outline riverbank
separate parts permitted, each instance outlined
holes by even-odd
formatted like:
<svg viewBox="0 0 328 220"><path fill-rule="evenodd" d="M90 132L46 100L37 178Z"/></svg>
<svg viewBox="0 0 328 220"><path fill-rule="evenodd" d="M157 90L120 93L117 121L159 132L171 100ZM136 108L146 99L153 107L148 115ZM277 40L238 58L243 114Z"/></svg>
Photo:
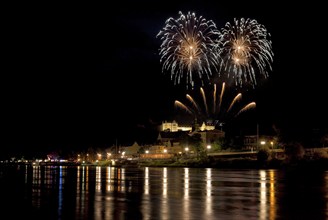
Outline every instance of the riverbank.
<svg viewBox="0 0 328 220"><path fill-rule="evenodd" d="M154 160L142 161L138 163L138 166L151 167L186 167L213 168L236 169L294 169L296 168L305 169L328 170L328 159L304 159L296 161L289 161L282 159L273 159L263 162L257 161L259 160L248 158L226 158L222 159L197 160L195 159L183 160Z"/></svg>
<svg viewBox="0 0 328 220"><path fill-rule="evenodd" d="M13 163L15 162L1 163L0 165L21 165L44 166L102 166L125 167L178 167L201 168L211 168L234 169L295 169L324 170L328 170L328 158L322 158L312 159L306 158L298 160L293 161L289 161L285 159L271 159L264 161L260 161L256 159L252 158L213 158L209 157L205 159L190 158L168 159L157 159L135 160L121 160L114 163L110 161L102 161L91 163L62 162L32 163Z"/></svg>

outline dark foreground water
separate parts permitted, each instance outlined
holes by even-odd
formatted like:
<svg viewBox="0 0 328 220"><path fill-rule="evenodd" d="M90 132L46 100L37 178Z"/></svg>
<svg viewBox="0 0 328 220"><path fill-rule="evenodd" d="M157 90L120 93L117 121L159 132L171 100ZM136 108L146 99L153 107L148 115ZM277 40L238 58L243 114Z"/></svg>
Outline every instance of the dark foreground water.
<svg viewBox="0 0 328 220"><path fill-rule="evenodd" d="M0 219L92 219L96 220L105 219L198 219L249 219L328 219L328 171L287 172L280 170L226 170L211 168L165 168L153 167L133 168L73 166L4 166L0 165L0 193L1 198Z"/></svg>

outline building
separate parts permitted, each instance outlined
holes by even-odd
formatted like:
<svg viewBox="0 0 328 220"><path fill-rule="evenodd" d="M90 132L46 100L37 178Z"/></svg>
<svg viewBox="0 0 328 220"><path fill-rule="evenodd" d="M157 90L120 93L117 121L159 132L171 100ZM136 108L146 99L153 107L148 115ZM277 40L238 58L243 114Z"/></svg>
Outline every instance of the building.
<svg viewBox="0 0 328 220"><path fill-rule="evenodd" d="M270 149L273 149L277 144L276 138L273 136L263 135L259 136L255 135L245 135L243 138L243 146L244 144L243 150L257 150L261 147L266 147Z"/></svg>
<svg viewBox="0 0 328 220"><path fill-rule="evenodd" d="M157 144L159 144L168 147L179 145L180 141L185 138L187 137L190 132L188 131L180 131L174 132L160 131L157 138Z"/></svg>
<svg viewBox="0 0 328 220"><path fill-rule="evenodd" d="M183 131L192 131L192 126L184 125L180 125L179 127L179 124L174 120L171 122L166 122L168 121L162 122L161 129L159 130L164 131L174 132Z"/></svg>
<svg viewBox="0 0 328 220"><path fill-rule="evenodd" d="M206 122L206 125L204 121L201 126L199 128L200 131L208 131L215 130L215 126L212 124L207 124Z"/></svg>
<svg viewBox="0 0 328 220"><path fill-rule="evenodd" d="M191 132L193 129L194 127L194 130L199 130L203 131L208 130L213 130L215 129L215 125L213 124L203 122L201 126L200 127L196 120L193 127L192 125L185 125L179 124L174 120L171 122L166 122L168 121L162 122L162 123L160 131L174 132L183 131L187 131Z"/></svg>
<svg viewBox="0 0 328 220"><path fill-rule="evenodd" d="M203 146L206 148L207 146L212 144L217 141L222 140L225 136L225 132L217 129L212 129L214 130L203 130L197 131L201 136L203 142Z"/></svg>
<svg viewBox="0 0 328 220"><path fill-rule="evenodd" d="M124 156L128 158L138 157L139 154L141 150L141 146L136 142L134 142L131 146L123 147L122 152L123 153L124 151Z"/></svg>
<svg viewBox="0 0 328 220"><path fill-rule="evenodd" d="M210 145L219 140L222 140L225 136L225 132L222 131L215 128L215 125L208 123L203 122L200 126L195 119L193 126L180 126L176 121L170 122L166 121L162 123L162 128L159 134L157 139L157 143L170 148L175 147L176 151L180 151L184 148L180 145L181 139L186 139L188 135L190 136L196 133L200 133L204 148L207 148L208 145Z"/></svg>

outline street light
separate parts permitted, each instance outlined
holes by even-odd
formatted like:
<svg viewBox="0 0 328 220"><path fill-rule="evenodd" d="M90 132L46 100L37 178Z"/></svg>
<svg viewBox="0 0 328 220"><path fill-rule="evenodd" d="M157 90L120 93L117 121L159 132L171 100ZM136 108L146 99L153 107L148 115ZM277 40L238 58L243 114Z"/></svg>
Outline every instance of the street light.
<svg viewBox="0 0 328 220"><path fill-rule="evenodd" d="M185 147L186 157L188 154L189 148L187 147Z"/></svg>

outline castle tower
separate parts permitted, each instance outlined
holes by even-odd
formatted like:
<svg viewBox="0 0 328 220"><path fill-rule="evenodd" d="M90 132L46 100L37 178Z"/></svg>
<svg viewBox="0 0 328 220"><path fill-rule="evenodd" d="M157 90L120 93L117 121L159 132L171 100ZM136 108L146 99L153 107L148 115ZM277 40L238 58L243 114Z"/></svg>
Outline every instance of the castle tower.
<svg viewBox="0 0 328 220"><path fill-rule="evenodd" d="M195 118L193 126L194 130L195 131L199 131L200 130L200 126L198 122L196 116Z"/></svg>

